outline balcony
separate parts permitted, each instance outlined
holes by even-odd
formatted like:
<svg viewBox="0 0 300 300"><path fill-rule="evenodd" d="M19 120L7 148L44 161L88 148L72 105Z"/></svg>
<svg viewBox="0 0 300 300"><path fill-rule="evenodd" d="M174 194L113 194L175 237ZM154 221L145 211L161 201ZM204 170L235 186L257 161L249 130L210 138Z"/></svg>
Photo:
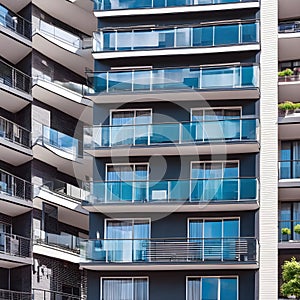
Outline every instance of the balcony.
<svg viewBox="0 0 300 300"><path fill-rule="evenodd" d="M138 101L139 102L149 102L149 97L151 94L151 101L184 101L193 100L198 101L202 99L208 100L259 99L259 70L258 65L249 64L237 65L202 66L175 68L153 69L136 69L101 72L87 72L87 78L89 86L93 88L94 94L90 95L91 99L97 103L118 103Z"/></svg>
<svg viewBox="0 0 300 300"><path fill-rule="evenodd" d="M0 170L0 211L4 214L11 216L15 216L23 214L31 210L32 206L32 187L31 183L4 171L5 170Z"/></svg>
<svg viewBox="0 0 300 300"><path fill-rule="evenodd" d="M0 49L1 56L15 64L31 52L31 23L25 19L18 15L10 11L4 6L0 5L0 36L1 40Z"/></svg>
<svg viewBox="0 0 300 300"><path fill-rule="evenodd" d="M300 113L297 111L293 112L295 113L284 115L286 116L280 117L279 118L278 122L279 128L278 126L279 134L279 138L281 141L286 140L294 140L298 139L299 135L300 125Z"/></svg>
<svg viewBox="0 0 300 300"><path fill-rule="evenodd" d="M57 206L58 213L60 221L64 223L70 223L70 220L74 220L74 226L76 222L76 227L82 228L86 230L89 228L88 221L88 213L81 205L81 201L88 196L87 192L77 186L72 185L68 183L57 180L53 180L44 183L39 189L34 201L35 207L42 210L44 202L47 202L56 206Z"/></svg>
<svg viewBox="0 0 300 300"><path fill-rule="evenodd" d="M212 11L252 8L259 8L259 4L258 1L246 0L136 0L132 1L128 0L123 1L117 0L118 1L104 0L94 0L94 13L96 17L128 16L137 15L163 14L193 12Z"/></svg>
<svg viewBox="0 0 300 300"><path fill-rule="evenodd" d="M39 289L33 289L33 298L24 298L24 300L38 299L39 300L59 299L66 300L80 300L82 299L81 296L64 293L56 291ZM18 300L20 300L16 298L17 299L13 298L13 299Z"/></svg>
<svg viewBox="0 0 300 300"><path fill-rule="evenodd" d="M300 92L299 94L300 88L300 75L291 75L289 76L282 76L284 77L279 76L278 79L279 83L278 84L279 101L282 102L282 101L286 101L286 99L292 99L296 102L300 102Z"/></svg>
<svg viewBox="0 0 300 300"><path fill-rule="evenodd" d="M33 46L36 50L55 61L82 76L85 76L85 68L93 69L93 61L90 49L92 48L92 41L91 37L80 35L81 34L76 35L46 22L35 17L33 17L33 28L34 26L32 41L33 39Z"/></svg>
<svg viewBox="0 0 300 300"><path fill-rule="evenodd" d="M8 268L12 268L27 264L32 265L31 250L31 239L23 237L17 235L4 233L0 232L0 267Z"/></svg>
<svg viewBox="0 0 300 300"><path fill-rule="evenodd" d="M138 125L106 126L97 126L85 129L85 150L91 154L102 157L115 155L114 151L116 148L116 155L120 156L135 155L142 155L146 149L148 154L157 154L161 152L165 155L174 155L174 151L180 151L181 154L193 152L197 151L199 153L205 152L214 144L227 144L227 153L236 152L238 147L240 153L244 151L259 151L257 132L259 123L257 119L227 119L225 120L215 120L199 122L173 123L150 124ZM126 147L127 151L123 151Z"/></svg>
<svg viewBox="0 0 300 300"><path fill-rule="evenodd" d="M297 49L300 45L300 21L291 21L287 22L284 22L280 24L278 29L279 33L278 37L279 37L278 43L279 49L279 61L294 60L298 59L299 55Z"/></svg>
<svg viewBox="0 0 300 300"><path fill-rule="evenodd" d="M81 267L92 270L119 270L121 264L123 270L154 270L211 269L215 268L218 269L254 269L258 268L258 241L254 238L246 237L236 238L201 238L193 239L189 238L143 239L121 239L111 240L107 239L101 240L92 240L86 241L81 244L81 256L82 258Z"/></svg>
<svg viewBox="0 0 300 300"><path fill-rule="evenodd" d="M0 289L0 299L3 300L32 300L32 294L28 292L23 292L10 290Z"/></svg>
<svg viewBox="0 0 300 300"><path fill-rule="evenodd" d="M4 61L0 60L0 106L5 109L13 113L17 112L22 109L32 101L31 90L31 77L4 62Z"/></svg>
<svg viewBox="0 0 300 300"><path fill-rule="evenodd" d="M67 233L56 234L50 233L38 229L34 229L34 240L33 253L38 254L49 256L54 258L61 257L63 254L63 259L75 263L79 263L80 242L80 238L76 236L71 235Z"/></svg>
<svg viewBox="0 0 300 300"><path fill-rule="evenodd" d="M54 80L50 77L43 74L39 74L33 78L33 84L32 93L34 97L40 101L67 113L73 117L79 119L85 123L90 124L92 117L92 101L84 95L92 92L86 85L80 84L73 82L68 81L64 82L56 80Z"/></svg>
<svg viewBox="0 0 300 300"><path fill-rule="evenodd" d="M82 203L85 209L92 212L130 212L134 211L139 212L152 211L174 211L175 207L177 211L191 211L195 210L195 206L203 211L230 210L258 209L259 185L257 178L221 178L219 179L202 179L180 180L144 181L112 181L87 183L85 188L91 192Z"/></svg>
<svg viewBox="0 0 300 300"><path fill-rule="evenodd" d="M96 59L105 59L127 57L155 56L174 55L181 55L209 53L259 50L259 24L256 20L239 22L235 21L230 22L206 23L187 26L159 27L149 27L106 29L94 33L93 48L93 57Z"/></svg>
<svg viewBox="0 0 300 300"><path fill-rule="evenodd" d="M20 165L29 161L32 157L32 152L30 148L31 146L31 132L28 130L0 116L0 160L5 161L12 165Z"/></svg>
<svg viewBox="0 0 300 300"><path fill-rule="evenodd" d="M58 0L45 1L43 0L34 0L34 3L38 8L64 23L83 32L87 34L91 34L97 27L97 18L93 16L93 1L79 0L64 1ZM78 22L78 20L85 20L82 22ZM4 0L9 1L11 0Z"/></svg>
<svg viewBox="0 0 300 300"><path fill-rule="evenodd" d="M295 226L299 224L300 224L300 220L280 220L279 223L279 249L300 249L300 235L294 231ZM283 228L287 228L290 230L290 234L283 234L282 231Z"/></svg>
<svg viewBox="0 0 300 300"><path fill-rule="evenodd" d="M33 153L35 158L47 163L55 167L60 171L75 177L74 170L76 164L80 164L83 162L82 155L82 146L81 142L77 139L47 126L34 121L33 124Z"/></svg>

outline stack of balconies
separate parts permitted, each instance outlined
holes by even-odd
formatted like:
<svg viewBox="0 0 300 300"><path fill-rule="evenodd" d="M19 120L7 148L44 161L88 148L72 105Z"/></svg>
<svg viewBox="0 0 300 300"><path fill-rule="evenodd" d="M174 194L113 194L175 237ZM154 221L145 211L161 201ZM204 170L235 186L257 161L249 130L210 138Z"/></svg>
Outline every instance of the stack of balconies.
<svg viewBox="0 0 300 300"><path fill-rule="evenodd" d="M84 128L84 147L86 154L94 156L94 171L92 180L85 183L83 207L90 212L90 239L82 242L82 268L87 269L88 285L88 299L113 299L121 290L128 299L201 299L199 294L193 296L190 287L194 284L199 293L211 299L253 299L257 297L255 289L259 265L258 215L259 211L259 157L260 147L259 96L259 53L260 49L259 24L259 3L255 1L178 1L95 1L94 13L98 18L98 31L94 33L93 52L95 71L87 73L90 96L94 103L93 126ZM204 287L207 278L211 278L220 294L214 298L213 292ZM228 291L222 285L225 278L233 281ZM125 284L132 293L122 291Z"/></svg>

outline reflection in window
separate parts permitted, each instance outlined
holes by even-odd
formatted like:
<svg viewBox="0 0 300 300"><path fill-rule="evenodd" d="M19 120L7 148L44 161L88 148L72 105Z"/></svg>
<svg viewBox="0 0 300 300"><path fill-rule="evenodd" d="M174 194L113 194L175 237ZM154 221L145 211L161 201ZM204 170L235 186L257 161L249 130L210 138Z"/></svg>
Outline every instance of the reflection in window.
<svg viewBox="0 0 300 300"><path fill-rule="evenodd" d="M187 283L187 300L237 300L238 294L238 277L189 277Z"/></svg>

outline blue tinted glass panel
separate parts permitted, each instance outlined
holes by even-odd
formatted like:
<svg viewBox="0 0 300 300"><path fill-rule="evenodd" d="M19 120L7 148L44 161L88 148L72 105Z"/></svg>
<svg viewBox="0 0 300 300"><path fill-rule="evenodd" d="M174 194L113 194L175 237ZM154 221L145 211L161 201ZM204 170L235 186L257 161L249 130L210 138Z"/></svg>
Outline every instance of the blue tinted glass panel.
<svg viewBox="0 0 300 300"><path fill-rule="evenodd" d="M213 27L203 27L201 28L193 28L193 46L197 46L201 47L208 46L212 46L213 44Z"/></svg>
<svg viewBox="0 0 300 300"><path fill-rule="evenodd" d="M215 45L216 45L237 44L239 41L239 26L237 25L226 25L224 26L215 26Z"/></svg>
<svg viewBox="0 0 300 300"><path fill-rule="evenodd" d="M220 281L220 300L237 300L238 291L237 290L237 279L235 278L221 278Z"/></svg>
<svg viewBox="0 0 300 300"><path fill-rule="evenodd" d="M218 300L218 279L216 278L202 278L202 300Z"/></svg>

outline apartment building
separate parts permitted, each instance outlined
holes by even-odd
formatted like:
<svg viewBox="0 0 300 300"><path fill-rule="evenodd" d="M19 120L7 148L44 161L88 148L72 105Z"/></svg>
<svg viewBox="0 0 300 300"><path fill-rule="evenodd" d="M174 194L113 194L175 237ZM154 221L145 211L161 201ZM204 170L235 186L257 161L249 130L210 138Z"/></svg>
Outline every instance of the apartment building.
<svg viewBox="0 0 300 300"><path fill-rule="evenodd" d="M278 299L278 264L298 251L296 243L280 242L278 259L278 202L280 214L286 215L288 204L292 213L297 211L297 182L288 176L297 165L297 122L279 118L279 144L278 139L278 101L286 100L292 86L296 100L297 81L279 83L279 97L277 84L278 1L231 0L0 0L0 100L1 104L0 117L0 299L175 300L231 300ZM279 34L279 64L296 64L297 32ZM290 0L294 7L279 3L279 20L296 19L296 0ZM278 198L278 154L281 162ZM293 226L295 218L282 219ZM294 23L281 28L297 27ZM289 48L291 40L296 44Z"/></svg>

